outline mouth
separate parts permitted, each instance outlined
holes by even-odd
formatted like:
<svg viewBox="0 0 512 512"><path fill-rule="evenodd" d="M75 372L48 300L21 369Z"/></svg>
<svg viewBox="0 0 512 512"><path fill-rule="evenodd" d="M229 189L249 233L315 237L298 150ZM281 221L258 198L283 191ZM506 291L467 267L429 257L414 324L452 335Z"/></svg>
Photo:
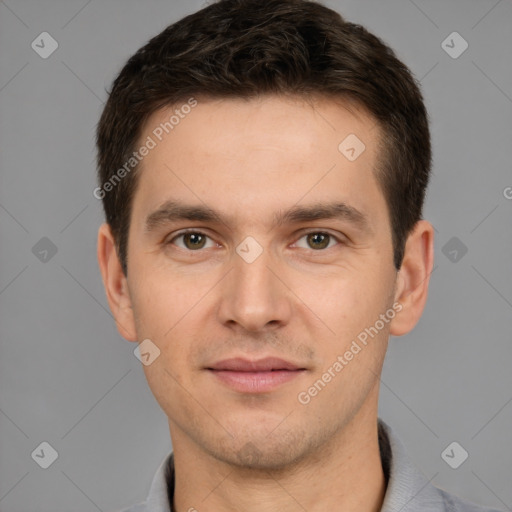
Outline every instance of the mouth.
<svg viewBox="0 0 512 512"><path fill-rule="evenodd" d="M283 384L288 382L304 374L307 370L305 368L279 358L268 357L263 359L253 361L241 358L226 359L218 362L211 366L206 368L215 378L220 380L225 385L241 393L262 393L269 392Z"/></svg>

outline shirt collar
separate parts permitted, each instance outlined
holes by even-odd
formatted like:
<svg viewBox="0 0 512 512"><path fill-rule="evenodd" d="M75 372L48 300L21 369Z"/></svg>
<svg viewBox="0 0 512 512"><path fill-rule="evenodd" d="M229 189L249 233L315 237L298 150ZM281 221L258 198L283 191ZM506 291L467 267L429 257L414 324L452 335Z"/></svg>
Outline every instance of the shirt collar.
<svg viewBox="0 0 512 512"><path fill-rule="evenodd" d="M405 447L392 428L379 418L378 423L379 445L383 469L387 483L387 487L382 507L380 512L411 512L418 511L427 512L443 510L444 506L442 497L435 486L412 464ZM146 502L146 510L153 512L172 512L172 500L174 493L174 464L172 452L165 457L160 465L152 481Z"/></svg>
<svg viewBox="0 0 512 512"><path fill-rule="evenodd" d="M379 443L383 468L388 480L386 492L380 512L437 512L445 510L444 501L439 491L412 462L404 445L392 428L379 418L378 422L379 432Z"/></svg>

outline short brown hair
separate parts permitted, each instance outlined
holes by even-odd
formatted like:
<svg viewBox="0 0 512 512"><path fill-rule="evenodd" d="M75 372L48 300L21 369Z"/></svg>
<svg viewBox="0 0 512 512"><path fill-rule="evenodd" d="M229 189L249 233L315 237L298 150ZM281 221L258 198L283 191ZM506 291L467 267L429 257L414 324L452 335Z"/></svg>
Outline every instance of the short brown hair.
<svg viewBox="0 0 512 512"><path fill-rule="evenodd" d="M400 269L407 237L420 218L431 168L431 149L428 118L419 86L409 70L384 42L361 26L344 20L338 13L316 2L300 0L220 0L172 24L152 39L129 59L115 80L97 127L98 169L99 191L132 155L147 118L160 108L184 103L192 97L215 98L250 98L265 94L322 95L351 101L364 108L375 118L380 129L380 155L376 176L387 203L392 232L395 268ZM106 219L112 230L123 271L127 276L127 246L131 209L138 176L136 167L107 192L101 193Z"/></svg>

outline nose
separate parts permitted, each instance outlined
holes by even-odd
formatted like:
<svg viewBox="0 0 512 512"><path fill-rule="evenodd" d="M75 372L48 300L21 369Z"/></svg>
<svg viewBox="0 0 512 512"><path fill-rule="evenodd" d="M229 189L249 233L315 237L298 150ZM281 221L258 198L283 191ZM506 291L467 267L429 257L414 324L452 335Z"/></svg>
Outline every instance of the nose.
<svg viewBox="0 0 512 512"><path fill-rule="evenodd" d="M291 316L292 305L291 301L293 296L279 272L279 265L265 248L262 253L253 261L249 262L237 254L234 255L234 267L222 282L221 304L218 310L219 320L224 324L232 327L236 325L248 331L274 330L287 324Z"/></svg>

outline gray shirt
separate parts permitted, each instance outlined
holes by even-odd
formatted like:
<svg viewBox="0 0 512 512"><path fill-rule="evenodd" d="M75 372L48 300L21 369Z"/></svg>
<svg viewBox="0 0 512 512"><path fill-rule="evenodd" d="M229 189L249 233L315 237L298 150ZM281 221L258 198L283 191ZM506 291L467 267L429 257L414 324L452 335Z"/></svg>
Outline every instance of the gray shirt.
<svg viewBox="0 0 512 512"><path fill-rule="evenodd" d="M378 424L380 454L384 473L387 483L387 487L381 512L499 512L499 510L474 504L436 487L413 465L403 444L394 431L379 417ZM163 460L152 481L146 501L125 509L119 512L172 512L172 503L174 492L174 470L173 455L171 451Z"/></svg>

